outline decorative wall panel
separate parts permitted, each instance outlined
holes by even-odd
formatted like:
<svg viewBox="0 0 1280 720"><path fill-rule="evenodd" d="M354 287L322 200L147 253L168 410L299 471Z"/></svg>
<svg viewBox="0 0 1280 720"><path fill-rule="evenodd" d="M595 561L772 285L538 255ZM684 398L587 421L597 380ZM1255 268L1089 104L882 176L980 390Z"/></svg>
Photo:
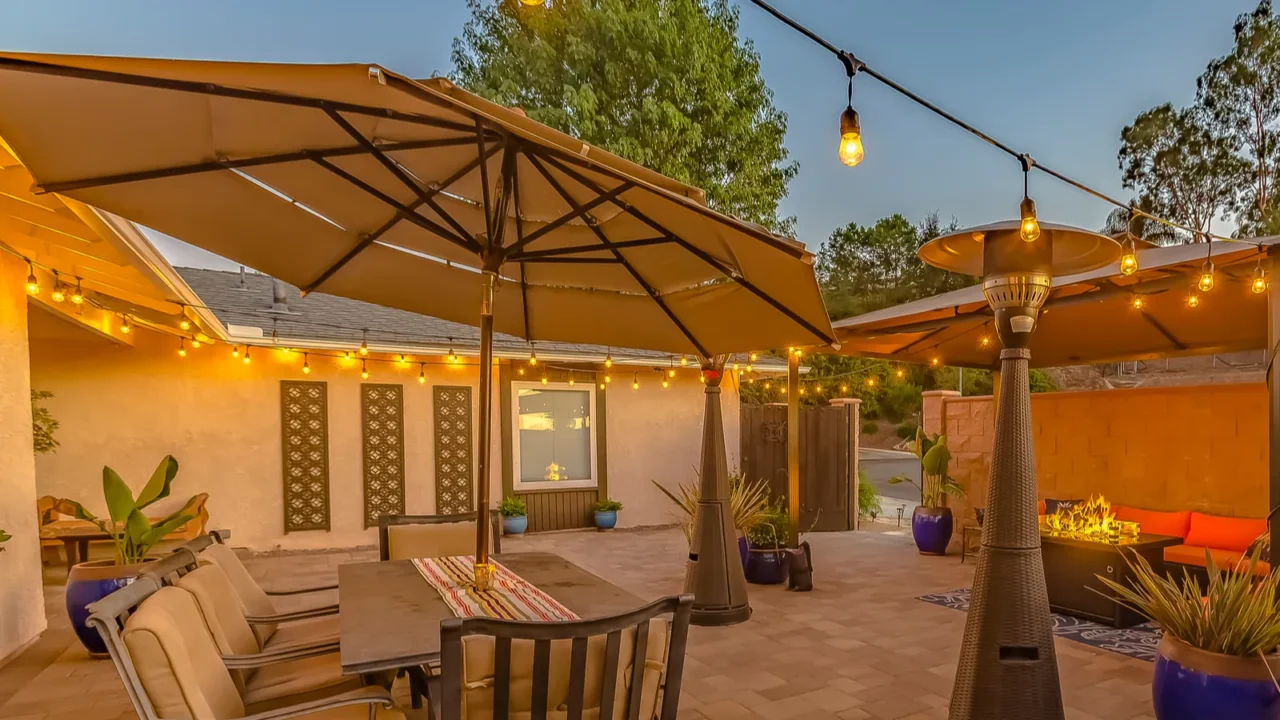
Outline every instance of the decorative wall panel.
<svg viewBox="0 0 1280 720"><path fill-rule="evenodd" d="M473 413L471 388L467 386L446 386L436 385L433 389L435 452L436 514L452 514L470 512L474 510L472 422Z"/></svg>
<svg viewBox="0 0 1280 720"><path fill-rule="evenodd" d="M379 517L385 514L403 514L405 510L405 489L403 415L403 386L396 384L361 384L362 431L363 443L364 524L366 528L377 526Z"/></svg>
<svg viewBox="0 0 1280 720"><path fill-rule="evenodd" d="M283 462L284 532L330 529L328 446L327 384L323 382L281 381L281 395Z"/></svg>

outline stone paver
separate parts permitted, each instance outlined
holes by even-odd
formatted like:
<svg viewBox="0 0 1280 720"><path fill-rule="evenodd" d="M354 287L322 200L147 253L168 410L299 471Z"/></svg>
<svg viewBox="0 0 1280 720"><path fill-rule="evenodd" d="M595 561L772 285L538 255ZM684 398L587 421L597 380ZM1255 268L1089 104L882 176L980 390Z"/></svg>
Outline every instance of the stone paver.
<svg viewBox="0 0 1280 720"><path fill-rule="evenodd" d="M810 534L815 566L815 591L807 594L789 593L780 587L751 586L752 620L727 628L692 628L681 705L680 720L796 720L814 718L853 720L931 720L945 718L965 617L964 613L916 601L918 595L970 586L973 564L960 565L957 557L920 557L908 538L895 533ZM32 647L0 671L0 720L111 720L135 717L110 661L89 659L67 626L58 569L45 573L50 630ZM576 532L503 539L504 551L554 551L647 600L682 590L686 547L678 530L602 532ZM1068 720L1140 720L1152 717L1149 664L1063 640L1056 641ZM287 586L332 580L337 564L376 558L374 551L366 550L257 556L248 560L252 573Z"/></svg>

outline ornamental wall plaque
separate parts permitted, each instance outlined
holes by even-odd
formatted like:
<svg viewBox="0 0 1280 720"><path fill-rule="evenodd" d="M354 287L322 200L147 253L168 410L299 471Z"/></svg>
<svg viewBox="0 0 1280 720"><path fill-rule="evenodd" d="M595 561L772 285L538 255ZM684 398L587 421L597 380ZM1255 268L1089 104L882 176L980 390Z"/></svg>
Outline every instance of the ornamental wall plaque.
<svg viewBox="0 0 1280 720"><path fill-rule="evenodd" d="M327 408L327 382L281 381L282 444L283 468L284 531L330 530Z"/></svg>
<svg viewBox="0 0 1280 720"><path fill-rule="evenodd" d="M376 527L380 516L386 514L405 514L405 485L403 419L403 387L398 384L361 384L361 399L363 452L364 527Z"/></svg>

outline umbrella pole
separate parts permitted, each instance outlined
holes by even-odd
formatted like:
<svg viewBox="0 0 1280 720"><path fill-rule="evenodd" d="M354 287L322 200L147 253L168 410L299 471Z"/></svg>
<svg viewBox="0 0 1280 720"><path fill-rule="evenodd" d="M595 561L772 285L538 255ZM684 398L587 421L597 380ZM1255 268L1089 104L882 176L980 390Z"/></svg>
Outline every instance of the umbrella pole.
<svg viewBox="0 0 1280 720"><path fill-rule="evenodd" d="M474 577L476 588L484 591L490 587L495 568L489 557L491 539L489 530L491 425L493 302L496 273L486 270L483 274L480 334L479 380L479 446L476 512L476 545Z"/></svg>

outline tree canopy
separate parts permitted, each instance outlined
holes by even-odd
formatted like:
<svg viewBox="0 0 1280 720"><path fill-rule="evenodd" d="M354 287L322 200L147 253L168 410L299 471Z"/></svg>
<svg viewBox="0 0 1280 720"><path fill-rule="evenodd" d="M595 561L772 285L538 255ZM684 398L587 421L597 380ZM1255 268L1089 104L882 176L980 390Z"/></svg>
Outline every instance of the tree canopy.
<svg viewBox="0 0 1280 720"><path fill-rule="evenodd" d="M726 0L563 0L530 9L513 0L468 0L471 16L453 47L454 79L460 86L498 103L522 108L531 118L652 169L705 190L711 207L783 233L793 232L795 218L779 216L779 204L798 168L783 145L787 116L773 105L773 95L760 76L758 56L750 41L738 40L738 10Z"/></svg>

